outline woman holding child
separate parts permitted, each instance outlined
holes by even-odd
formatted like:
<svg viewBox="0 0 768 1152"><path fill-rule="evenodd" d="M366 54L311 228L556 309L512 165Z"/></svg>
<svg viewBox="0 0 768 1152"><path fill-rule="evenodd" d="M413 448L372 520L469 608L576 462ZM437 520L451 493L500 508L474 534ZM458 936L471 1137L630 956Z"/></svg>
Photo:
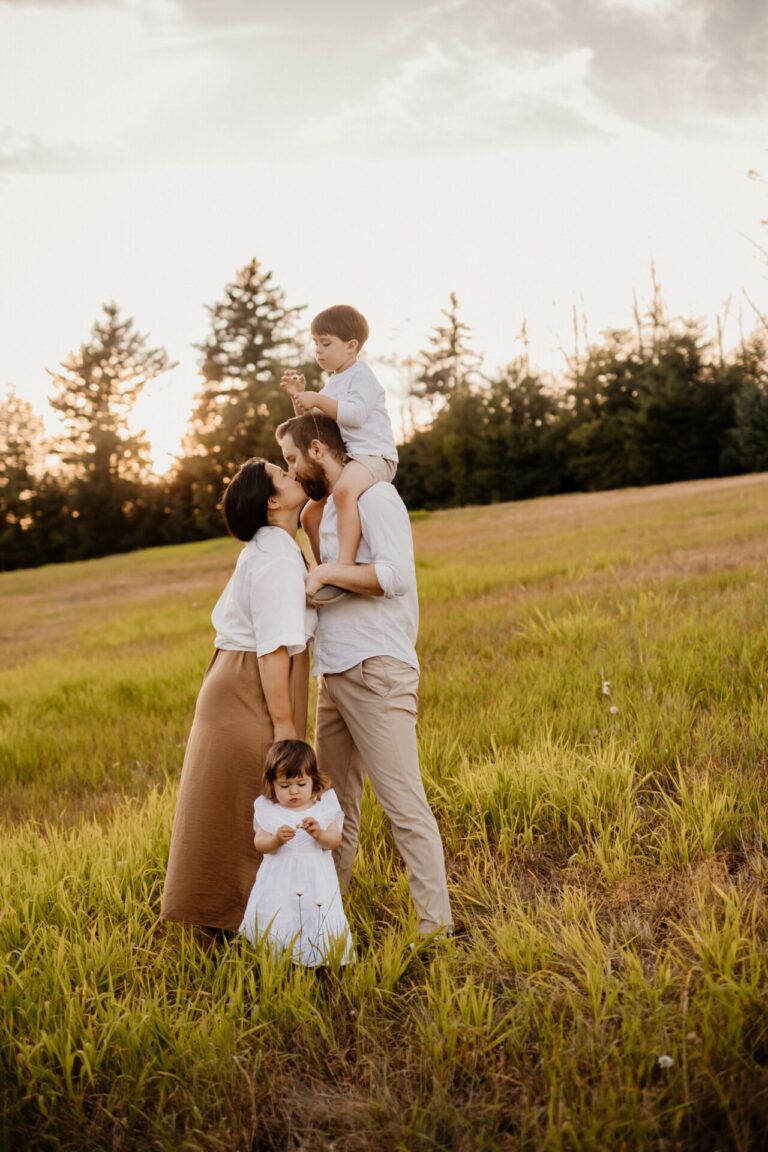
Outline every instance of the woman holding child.
<svg viewBox="0 0 768 1152"><path fill-rule="evenodd" d="M262 792L264 762L270 746L278 740L303 738L306 726L309 673L307 643L315 624L315 610L305 606L305 562L295 537L306 495L300 484L277 466L256 458L243 465L226 490L222 507L229 532L244 543L233 574L211 614L216 633L214 654L204 676L187 745L176 808L161 915L166 919L199 925L208 941L239 927L261 858L254 847L253 819L254 801Z"/></svg>

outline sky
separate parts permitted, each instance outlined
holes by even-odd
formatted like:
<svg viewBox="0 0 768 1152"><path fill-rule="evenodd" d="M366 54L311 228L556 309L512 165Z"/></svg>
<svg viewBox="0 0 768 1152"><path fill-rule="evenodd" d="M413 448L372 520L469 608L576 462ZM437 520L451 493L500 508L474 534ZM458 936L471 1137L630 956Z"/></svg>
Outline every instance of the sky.
<svg viewBox="0 0 768 1152"><path fill-rule="evenodd" d="M386 386L396 432L402 428L404 375L381 361L423 349L453 291L489 373L517 355L525 322L532 364L557 374L573 346L573 310L585 318L589 337L632 323L633 298L649 300L652 262L670 313L701 318L710 330L724 315L727 345L755 325L755 308L768 313L768 183L768 4L757 0L410 0L0 0L0 391L13 384L56 431L48 372L86 339L103 303L113 299L179 366L147 387L132 416L133 427L147 430L158 472L172 464L199 384L194 344L208 335L207 311L237 269L256 256L306 318L332 303L352 303L367 315L371 329L367 353Z"/></svg>

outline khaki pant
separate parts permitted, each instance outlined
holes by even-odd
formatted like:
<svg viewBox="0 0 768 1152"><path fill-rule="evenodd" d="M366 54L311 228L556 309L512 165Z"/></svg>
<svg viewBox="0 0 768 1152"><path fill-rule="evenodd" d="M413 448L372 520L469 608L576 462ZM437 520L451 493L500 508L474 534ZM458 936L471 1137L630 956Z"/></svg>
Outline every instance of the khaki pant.
<svg viewBox="0 0 768 1152"><path fill-rule="evenodd" d="M369 775L375 795L391 822L395 843L407 866L412 897L420 920L419 930L427 933L452 924L442 843L436 821L427 801L419 769L416 735L418 673L405 663L389 656L372 657L341 673L327 674L319 678L316 736L319 767L330 780L344 812L343 840L335 858L342 887L349 883L360 830L360 813L365 772Z"/></svg>

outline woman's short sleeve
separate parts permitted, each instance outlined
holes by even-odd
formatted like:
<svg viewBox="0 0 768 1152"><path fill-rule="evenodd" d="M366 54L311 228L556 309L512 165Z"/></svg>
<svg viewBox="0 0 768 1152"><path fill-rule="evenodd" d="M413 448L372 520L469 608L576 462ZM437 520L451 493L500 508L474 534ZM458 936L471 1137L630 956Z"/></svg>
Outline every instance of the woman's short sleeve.
<svg viewBox="0 0 768 1152"><path fill-rule="evenodd" d="M343 825L343 812L335 792L332 788L324 792L320 799L320 810L318 815L318 819L322 828L327 828L330 823L335 823L341 828Z"/></svg>
<svg viewBox="0 0 768 1152"><path fill-rule="evenodd" d="M292 657L306 648L304 572L299 557L276 557L262 567L255 567L251 574L249 593L253 631L256 638L257 656L264 656L284 646Z"/></svg>
<svg viewBox="0 0 768 1152"><path fill-rule="evenodd" d="M275 832L274 823L274 810L276 805L263 796L258 796L254 803L254 830L257 826L266 832L271 833Z"/></svg>

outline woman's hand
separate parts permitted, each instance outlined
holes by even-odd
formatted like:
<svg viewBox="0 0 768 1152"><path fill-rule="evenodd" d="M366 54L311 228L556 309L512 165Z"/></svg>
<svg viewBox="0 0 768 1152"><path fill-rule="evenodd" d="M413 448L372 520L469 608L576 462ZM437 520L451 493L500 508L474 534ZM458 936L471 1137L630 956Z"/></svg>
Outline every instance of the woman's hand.
<svg viewBox="0 0 768 1152"><path fill-rule="evenodd" d="M277 742L283 740L292 739L290 740L299 739L294 723L274 724L273 737L273 742Z"/></svg>

